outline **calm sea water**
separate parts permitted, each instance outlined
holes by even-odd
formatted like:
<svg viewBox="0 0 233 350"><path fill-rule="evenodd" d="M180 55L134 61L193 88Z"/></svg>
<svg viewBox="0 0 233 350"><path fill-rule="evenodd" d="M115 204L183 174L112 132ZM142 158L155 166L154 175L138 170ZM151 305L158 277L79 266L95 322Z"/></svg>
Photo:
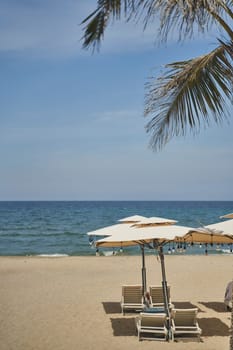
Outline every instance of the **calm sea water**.
<svg viewBox="0 0 233 350"><path fill-rule="evenodd" d="M178 220L178 224L187 226L198 227L221 221L218 217L233 211L233 201L224 202L220 201L202 201L204 202L194 201L75 201L39 202L33 201L21 202L0 202L0 255L54 255L58 254L73 255L95 255L95 249L91 248L86 233L99 228L117 223L119 219L136 214L146 216L158 216ZM140 254L139 247L125 249L123 254ZM187 251L188 254L195 254L201 251L196 248Z"/></svg>

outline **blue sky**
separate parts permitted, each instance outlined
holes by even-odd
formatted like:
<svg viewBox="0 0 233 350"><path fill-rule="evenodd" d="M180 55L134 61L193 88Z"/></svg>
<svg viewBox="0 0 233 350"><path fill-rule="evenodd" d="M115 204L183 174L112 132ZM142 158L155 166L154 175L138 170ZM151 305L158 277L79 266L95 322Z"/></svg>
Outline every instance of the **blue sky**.
<svg viewBox="0 0 233 350"><path fill-rule="evenodd" d="M220 126L213 125L195 137L188 135L184 138L173 139L160 153L153 152L149 147L149 137L144 130L147 119L143 118L144 85L148 77L155 72L159 72L164 64L197 56L214 48L216 32L211 32L205 36L199 36L194 40L178 45L175 34L166 45L158 46L155 41L156 37L156 28L150 27L143 33L141 25L117 23L107 30L100 52L95 54L81 49L82 28L79 23L96 7L96 0L65 0L0 0L1 8L0 17L0 72L1 76L0 95L0 157L1 161L0 184L0 200L233 200L232 182L233 166L233 155L232 120Z"/></svg>

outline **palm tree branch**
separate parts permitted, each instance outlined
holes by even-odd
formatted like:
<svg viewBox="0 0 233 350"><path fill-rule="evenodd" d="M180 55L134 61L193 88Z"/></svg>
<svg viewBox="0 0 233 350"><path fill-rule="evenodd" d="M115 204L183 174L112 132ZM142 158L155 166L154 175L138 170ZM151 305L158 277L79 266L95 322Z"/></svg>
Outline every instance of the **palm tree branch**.
<svg viewBox="0 0 233 350"><path fill-rule="evenodd" d="M97 0L97 9L82 21L84 25L83 47L86 48L93 46L94 49L99 46L104 36L105 30L110 20L119 20L123 13L127 20L133 19L131 17L142 19L144 23L145 28L150 21L155 19L155 16L159 16L160 26L160 36L162 41L166 41L169 34L177 28L181 39L193 35L195 25L202 32L207 31L209 27L214 21L220 24L228 33L232 39L232 33L231 29L223 19L220 14L224 12L233 18L232 7L232 0L225 1L223 0L185 0L171 0L167 1L161 0Z"/></svg>
<svg viewBox="0 0 233 350"><path fill-rule="evenodd" d="M141 0L139 3L135 12L139 12L140 5L145 13L144 18L144 25L147 26L149 22L155 19L155 15L159 15L160 27L160 36L162 41L166 41L169 33L173 32L177 28L180 36L179 39L183 37L192 36L196 25L199 30L203 32L208 30L210 24L217 21L222 26L230 32L230 27L224 22L220 16L222 12L227 13L231 18L232 14L230 7L232 7L232 1L216 0L199 0L195 1L191 0L171 0L167 1L161 0L147 0L145 1Z"/></svg>
<svg viewBox="0 0 233 350"><path fill-rule="evenodd" d="M173 63L166 66L169 70L166 74L156 79L152 79L146 86L145 116L152 115L152 118L146 126L146 130L152 135L150 145L155 149L159 149L163 146L174 136L185 135L188 128L195 133L199 131L202 121L205 125L209 125L212 118L217 123L221 122L226 115L226 104L223 95L230 99L232 91L229 85L233 75L231 62L229 62L227 52L225 46L220 46L208 54L191 60Z"/></svg>
<svg viewBox="0 0 233 350"><path fill-rule="evenodd" d="M134 10L135 0L98 0L97 9L94 11L81 22L81 24L86 24L86 27L84 29L84 35L82 39L84 40L83 44L83 48L88 48L92 45L94 50L97 47L99 47L100 43L104 36L104 32L111 18L114 20L119 20L121 17L123 11L125 15L129 12L133 12Z"/></svg>

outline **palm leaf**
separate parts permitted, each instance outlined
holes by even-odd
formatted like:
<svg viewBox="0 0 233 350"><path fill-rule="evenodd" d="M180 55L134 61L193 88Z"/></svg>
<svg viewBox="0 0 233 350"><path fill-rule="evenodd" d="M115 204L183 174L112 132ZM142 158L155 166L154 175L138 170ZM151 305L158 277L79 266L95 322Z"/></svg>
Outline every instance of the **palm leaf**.
<svg viewBox="0 0 233 350"><path fill-rule="evenodd" d="M81 24L86 24L85 30L83 38L84 40L83 47L86 48L93 46L93 49L98 48L104 36L104 32L111 18L114 20L119 20L123 12L126 16L128 12L132 13L134 10L135 0L98 0L97 5L97 9L91 13L88 17L83 20Z"/></svg>
<svg viewBox="0 0 233 350"><path fill-rule="evenodd" d="M171 0L167 1L161 0L97 0L97 9L90 14L87 18L83 20L81 24L85 24L83 40L84 40L83 47L86 48L93 47L93 49L100 46L101 40L103 39L105 30L110 20L119 20L123 13L127 20L134 18L142 19L145 28L151 21L159 18L160 26L160 36L162 40L167 40L167 35L177 29L181 39L192 36L195 28L203 32L208 30L210 25L215 22L230 32L231 30L220 16L224 11L232 20L233 14L231 10L232 4L232 0L225 1L223 0L199 0L195 1L191 0Z"/></svg>
<svg viewBox="0 0 233 350"><path fill-rule="evenodd" d="M209 125L212 119L217 123L221 122L227 116L226 98L230 99L232 95L232 87L231 85L233 76L232 63L228 54L224 46L220 46L208 54L191 60L173 63L166 66L169 70L160 78L150 80L146 85L145 116L152 115L152 119L146 126L147 132L151 134L151 139L150 144L152 148L159 149L167 143L172 137L177 136L185 135L188 129L195 133L199 131L201 124Z"/></svg>

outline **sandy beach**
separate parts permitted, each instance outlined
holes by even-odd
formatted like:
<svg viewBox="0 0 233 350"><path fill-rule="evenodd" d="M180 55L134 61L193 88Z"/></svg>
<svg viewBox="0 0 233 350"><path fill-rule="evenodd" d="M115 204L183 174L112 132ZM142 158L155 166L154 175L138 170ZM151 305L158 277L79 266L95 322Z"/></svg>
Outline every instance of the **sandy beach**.
<svg viewBox="0 0 233 350"><path fill-rule="evenodd" d="M122 284L133 284L141 282L141 256L114 256L110 257L74 257L52 258L28 257L0 257L0 277L1 281L0 296L0 350L23 350L100 349L155 349L187 349L187 342L166 343L162 342L146 341L139 342L135 332L134 319L136 315L131 313L123 316L120 309L121 288ZM202 342L189 341L188 345L189 349L214 350L229 349L229 336L230 314L224 307L223 300L226 285L233 276L233 261L232 256L217 256L166 256L167 281L171 286L171 294L172 300L176 307L197 306L200 311L198 316L199 324L203 331ZM146 259L148 285L161 284L161 274L160 265L156 257L148 255Z"/></svg>

